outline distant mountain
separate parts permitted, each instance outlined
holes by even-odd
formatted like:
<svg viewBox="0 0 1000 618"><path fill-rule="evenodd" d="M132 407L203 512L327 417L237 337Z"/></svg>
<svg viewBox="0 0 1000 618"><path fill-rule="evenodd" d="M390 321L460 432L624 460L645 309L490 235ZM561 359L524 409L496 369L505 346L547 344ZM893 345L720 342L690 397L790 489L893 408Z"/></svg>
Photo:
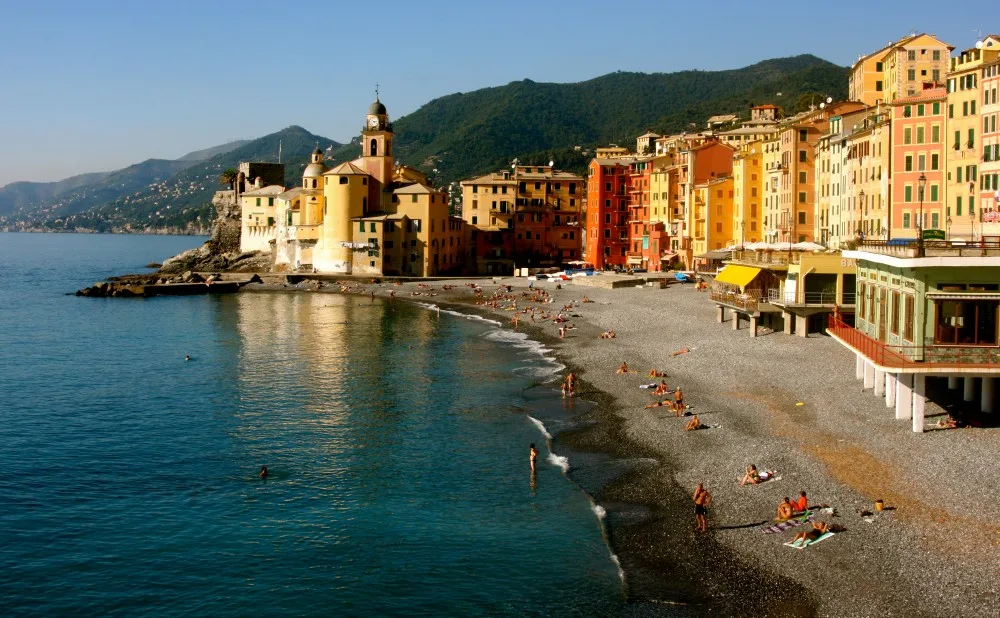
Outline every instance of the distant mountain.
<svg viewBox="0 0 1000 618"><path fill-rule="evenodd" d="M0 187L0 215L4 215L24 208L30 205L48 201L72 190L101 181L114 172L97 172L74 176L60 181L50 182L16 182Z"/></svg>
<svg viewBox="0 0 1000 618"><path fill-rule="evenodd" d="M206 160L218 155L227 153L250 142L252 140L237 140L221 145L191 152L176 160L181 161L189 161L194 162Z"/></svg>
<svg viewBox="0 0 1000 618"><path fill-rule="evenodd" d="M814 100L847 98L847 69L808 54L764 61L744 68L724 71L688 71L652 74L617 72L579 83L538 83L528 80L438 98L394 122L396 159L429 172L433 183L441 185L507 166L515 156L523 163L546 163L553 159L559 168L583 172L588 157L576 149L612 143L631 147L636 136L648 130L664 133L700 130L709 116L733 112L746 119L750 105L773 103L792 113ZM124 231L154 228L206 229L214 215L210 203L222 171L243 161L277 161L279 142L286 167L286 186L297 186L311 150L320 144L331 163L351 160L361 155L360 138L343 145L295 126L246 143L238 142L191 153L179 161L138 164L158 168L143 183L136 173L128 183L119 177L126 169L109 175L92 184L51 194L46 202L24 206L32 190L39 196L49 189L18 189L17 197L6 197L0 188L0 225L4 225L4 203L22 226L56 229L77 228Z"/></svg>
<svg viewBox="0 0 1000 618"><path fill-rule="evenodd" d="M280 143L282 160L286 162L285 186L296 186L301 183L302 171L317 143L325 149L338 149L342 145L328 138L315 135L298 126L291 126L280 131L245 143L237 148L185 167L177 173L165 179L140 187L97 206L87 212L70 217L64 222L65 226L101 230L131 230L164 227L183 228L188 225L207 230L215 214L210 202L214 193L223 188L218 178L225 169L237 167L240 161L277 161Z"/></svg>

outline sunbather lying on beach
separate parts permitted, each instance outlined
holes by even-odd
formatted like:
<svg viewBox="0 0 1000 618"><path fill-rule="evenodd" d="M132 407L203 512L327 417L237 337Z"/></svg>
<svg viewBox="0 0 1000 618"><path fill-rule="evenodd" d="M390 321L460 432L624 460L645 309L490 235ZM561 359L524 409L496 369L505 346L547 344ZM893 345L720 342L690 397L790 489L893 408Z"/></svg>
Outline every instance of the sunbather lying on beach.
<svg viewBox="0 0 1000 618"><path fill-rule="evenodd" d="M805 544L815 541L825 534L829 531L829 525L824 522L813 521L812 524L812 530L796 533L792 541L794 543L800 540Z"/></svg>
<svg viewBox="0 0 1000 618"><path fill-rule="evenodd" d="M699 420L697 415L694 415L685 426L684 429L686 431L697 430L703 428L703 426Z"/></svg>
<svg viewBox="0 0 1000 618"><path fill-rule="evenodd" d="M661 379L661 383L652 392L653 395L664 395L670 393L669 387L665 381Z"/></svg>
<svg viewBox="0 0 1000 618"><path fill-rule="evenodd" d="M647 377L654 378L663 378L668 377L665 371L661 371L653 369L651 369Z"/></svg>
<svg viewBox="0 0 1000 618"><path fill-rule="evenodd" d="M626 374L631 373L631 372L627 364L627 362L623 362L621 366L619 368L616 373L619 374Z"/></svg>
<svg viewBox="0 0 1000 618"><path fill-rule="evenodd" d="M672 402L668 400L664 400L662 401L656 402L649 404L645 406L646 409L658 407L672 407Z"/></svg>
<svg viewBox="0 0 1000 618"><path fill-rule="evenodd" d="M616 338L616 336L613 330L607 330L609 331L602 332L599 338L603 339L607 339Z"/></svg>

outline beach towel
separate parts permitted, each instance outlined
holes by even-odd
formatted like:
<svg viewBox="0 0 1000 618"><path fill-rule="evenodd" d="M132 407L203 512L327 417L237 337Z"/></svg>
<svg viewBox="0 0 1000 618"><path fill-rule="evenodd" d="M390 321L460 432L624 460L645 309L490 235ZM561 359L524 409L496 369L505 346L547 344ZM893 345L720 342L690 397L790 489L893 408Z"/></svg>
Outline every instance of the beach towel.
<svg viewBox="0 0 1000 618"><path fill-rule="evenodd" d="M805 514L782 522L764 526L760 528L761 532L768 534L779 533L794 527L800 526L810 521L814 515L811 511Z"/></svg>
<svg viewBox="0 0 1000 618"><path fill-rule="evenodd" d="M787 546L798 549L803 549L807 547L831 538L835 534L832 532L827 532L814 540L809 540L799 539L795 541L783 543Z"/></svg>
<svg viewBox="0 0 1000 618"><path fill-rule="evenodd" d="M638 385L640 389L646 389L655 388L659 385L658 384L654 382L654 383Z"/></svg>

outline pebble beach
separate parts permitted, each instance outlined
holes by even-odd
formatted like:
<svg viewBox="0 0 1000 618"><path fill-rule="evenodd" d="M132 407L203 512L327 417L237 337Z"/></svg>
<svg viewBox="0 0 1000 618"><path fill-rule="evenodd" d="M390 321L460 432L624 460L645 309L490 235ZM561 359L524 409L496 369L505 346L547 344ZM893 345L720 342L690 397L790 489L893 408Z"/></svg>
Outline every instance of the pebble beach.
<svg viewBox="0 0 1000 618"><path fill-rule="evenodd" d="M1000 429L952 429L913 434L909 421L895 421L892 409L855 379L854 354L832 339L818 333L803 338L765 331L751 339L745 321L739 331L715 321L715 305L692 285L606 289L575 281L556 288L555 282L535 282L553 301L543 305L524 298L530 281L507 278L445 282L354 285L350 292L406 301L463 306L462 311L491 314L508 329L515 311L484 305L468 284L479 285L486 300L501 286L510 286L520 308L536 306L536 323L521 313L517 329L548 346L580 379L576 397L597 402L584 428L555 435L555 443L577 452L609 456L626 470L609 482L587 482L602 475L586 459L569 471L606 511L609 540L624 569L630 605L635 615L921 616L996 615L1000 610L997 578L1000 531L991 511L1000 498L996 482ZM817 519L833 525L838 533L816 546L798 549L783 545L809 525L767 535L761 529L775 521L777 504L806 490ZM684 432L685 419L664 408L644 408L658 399L638 386L655 381L647 376L650 369L665 371L670 388L679 386L706 429ZM695 532L692 493L700 482L713 494L706 534ZM741 487L739 481L747 464L777 472L774 481ZM575 327L559 338L559 324L537 318L542 309L552 314L572 303L565 315ZM926 413L929 425L945 412L929 402ZM317 291L338 292L337 285L326 283ZM615 373L623 361L636 373ZM609 328L617 334L612 340L599 338ZM883 500L887 509L877 512L874 501Z"/></svg>

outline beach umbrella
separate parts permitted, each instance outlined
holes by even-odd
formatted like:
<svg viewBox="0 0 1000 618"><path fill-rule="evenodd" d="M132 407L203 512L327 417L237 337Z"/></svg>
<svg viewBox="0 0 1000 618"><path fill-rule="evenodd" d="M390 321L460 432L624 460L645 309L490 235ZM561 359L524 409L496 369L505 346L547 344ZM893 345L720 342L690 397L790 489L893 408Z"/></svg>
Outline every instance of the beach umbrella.
<svg viewBox="0 0 1000 618"><path fill-rule="evenodd" d="M823 246L813 242L801 242L793 244L792 247L794 249L806 251L820 251L826 249Z"/></svg>

